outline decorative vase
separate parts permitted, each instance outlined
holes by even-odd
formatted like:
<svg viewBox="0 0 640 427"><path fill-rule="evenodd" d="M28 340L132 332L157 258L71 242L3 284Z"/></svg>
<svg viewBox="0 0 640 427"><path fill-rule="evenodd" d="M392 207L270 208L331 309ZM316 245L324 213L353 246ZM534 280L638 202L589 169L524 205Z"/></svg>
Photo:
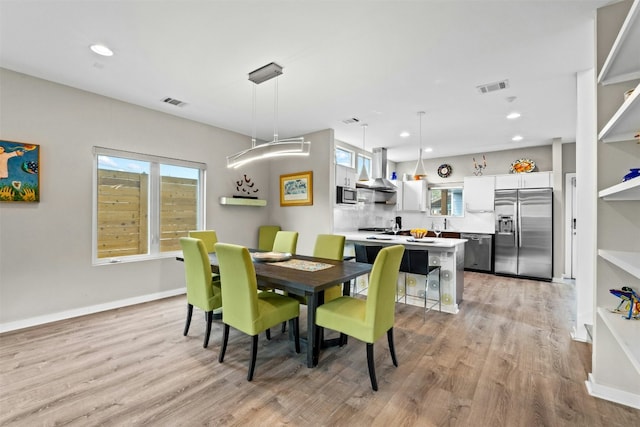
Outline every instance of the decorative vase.
<svg viewBox="0 0 640 427"><path fill-rule="evenodd" d="M640 168L631 168L629 173L624 176L623 178L623 182L627 181L631 179L636 178L640 176Z"/></svg>

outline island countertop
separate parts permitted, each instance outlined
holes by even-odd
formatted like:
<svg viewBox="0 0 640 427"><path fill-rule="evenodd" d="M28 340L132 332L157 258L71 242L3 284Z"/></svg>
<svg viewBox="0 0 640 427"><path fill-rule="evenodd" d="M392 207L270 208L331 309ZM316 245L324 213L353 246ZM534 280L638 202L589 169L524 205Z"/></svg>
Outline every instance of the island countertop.
<svg viewBox="0 0 640 427"><path fill-rule="evenodd" d="M369 232L361 232L357 233L338 233L345 235L347 241L362 243L385 245L401 244L413 248L438 248L442 249L449 248L454 248L467 242L467 239L443 238L435 238L429 237L421 239L414 239L410 236L378 234Z"/></svg>
<svg viewBox="0 0 640 427"><path fill-rule="evenodd" d="M466 239L444 238L435 238L429 237L415 241L411 236L382 234L373 232L354 232L352 233L335 233L345 235L346 240L345 255L355 255L354 245L377 246L386 246L398 244L404 245L407 249L428 251L428 262L430 266L440 266L439 278L435 285L435 289L441 288L441 311L454 314L459 312L459 305L463 300L464 280L464 254ZM428 281L423 279L417 280L415 274L403 273L408 281L413 280L413 284L422 283L423 288ZM417 286L406 286L404 291L407 296L411 289L419 288ZM421 291L426 295L426 287Z"/></svg>

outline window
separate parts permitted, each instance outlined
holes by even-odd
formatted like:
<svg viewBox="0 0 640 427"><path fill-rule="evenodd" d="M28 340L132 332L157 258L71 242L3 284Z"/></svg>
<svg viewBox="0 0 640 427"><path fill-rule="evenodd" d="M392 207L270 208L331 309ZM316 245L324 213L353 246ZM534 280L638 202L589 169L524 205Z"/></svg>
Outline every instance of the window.
<svg viewBox="0 0 640 427"><path fill-rule="evenodd" d="M363 161L369 177L372 177L371 170L371 158L358 154L357 157L357 165L356 167L357 173L360 173L361 167L362 169Z"/></svg>
<svg viewBox="0 0 640 427"><path fill-rule="evenodd" d="M348 150L341 147L335 147L335 160L336 164L352 168L353 166L353 152Z"/></svg>
<svg viewBox="0 0 640 427"><path fill-rule="evenodd" d="M188 235L188 230L203 229L204 207L204 194L203 187L206 164L95 147L94 152L94 225L93 263L98 264L173 256L174 252L180 250L179 238Z"/></svg>

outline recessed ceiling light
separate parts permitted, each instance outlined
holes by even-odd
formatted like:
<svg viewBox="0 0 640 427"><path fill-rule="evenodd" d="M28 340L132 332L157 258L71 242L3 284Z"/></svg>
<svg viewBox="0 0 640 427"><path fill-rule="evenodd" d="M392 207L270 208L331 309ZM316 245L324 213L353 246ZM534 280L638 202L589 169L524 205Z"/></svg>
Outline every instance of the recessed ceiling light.
<svg viewBox="0 0 640 427"><path fill-rule="evenodd" d="M405 138L409 137L410 135L410 133L406 131L404 131L400 133L400 137Z"/></svg>
<svg viewBox="0 0 640 427"><path fill-rule="evenodd" d="M512 141L516 141L515 142L523 140L523 137L521 135L517 135L512 138Z"/></svg>
<svg viewBox="0 0 640 427"><path fill-rule="evenodd" d="M433 150L434 149L429 147L427 148L426 148L422 151L428 152L432 152Z"/></svg>
<svg viewBox="0 0 640 427"><path fill-rule="evenodd" d="M516 112L512 112L505 117L508 119L515 119L520 117L521 115L520 113Z"/></svg>
<svg viewBox="0 0 640 427"><path fill-rule="evenodd" d="M101 44L94 44L90 46L90 48L93 52L102 56L108 56L106 57L113 56L113 53L114 54L112 50L106 46Z"/></svg>

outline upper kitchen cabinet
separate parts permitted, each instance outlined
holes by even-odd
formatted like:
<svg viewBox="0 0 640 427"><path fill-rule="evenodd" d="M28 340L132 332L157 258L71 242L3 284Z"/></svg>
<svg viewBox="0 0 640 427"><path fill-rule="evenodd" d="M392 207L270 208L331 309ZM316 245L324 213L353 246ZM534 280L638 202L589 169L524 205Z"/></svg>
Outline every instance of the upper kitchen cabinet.
<svg viewBox="0 0 640 427"><path fill-rule="evenodd" d="M552 187L552 172L545 172L521 173L512 174L498 175L495 176L495 189L511 189L534 188L547 188Z"/></svg>
<svg viewBox="0 0 640 427"><path fill-rule="evenodd" d="M402 201L397 210L406 211L418 211L425 212L428 208L427 198L428 192L426 180L417 180L415 181L402 181L402 188L401 193Z"/></svg>
<svg viewBox="0 0 640 427"><path fill-rule="evenodd" d="M340 165L335 165L335 182L336 186L340 186L352 188L355 188L356 182L357 181L356 174L356 169Z"/></svg>
<svg viewBox="0 0 640 427"><path fill-rule="evenodd" d="M465 211L469 213L488 213L494 211L494 198L496 186L494 176L469 176L464 178L464 189Z"/></svg>

